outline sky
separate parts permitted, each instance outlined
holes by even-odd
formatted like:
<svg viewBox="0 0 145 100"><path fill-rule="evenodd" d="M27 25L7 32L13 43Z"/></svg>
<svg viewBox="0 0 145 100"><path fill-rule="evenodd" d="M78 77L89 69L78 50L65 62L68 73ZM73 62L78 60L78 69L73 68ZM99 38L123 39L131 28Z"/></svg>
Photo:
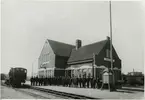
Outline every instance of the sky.
<svg viewBox="0 0 145 100"><path fill-rule="evenodd" d="M82 39L82 45L86 45L102 40L106 39L106 36L109 36L109 3L106 1L77 1L71 2L63 1L31 0L2 0L1 7L1 72L8 73L11 67L25 67L28 71L28 75L31 75L32 69L32 65L34 68L34 72L37 72L38 66L38 58L43 46L46 39L50 39L66 43L75 45L76 39ZM144 72L144 67L143 38L143 34L145 31L144 26L145 28L145 8L142 2L136 1L112 1L112 24L113 44L119 56L122 61L122 72L126 73L134 70Z"/></svg>

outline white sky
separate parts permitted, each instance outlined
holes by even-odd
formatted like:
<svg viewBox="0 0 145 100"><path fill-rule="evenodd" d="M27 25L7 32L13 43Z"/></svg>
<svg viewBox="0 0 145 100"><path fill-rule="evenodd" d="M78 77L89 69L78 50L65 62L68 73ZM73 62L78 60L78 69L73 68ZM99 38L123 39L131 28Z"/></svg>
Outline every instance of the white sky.
<svg viewBox="0 0 145 100"><path fill-rule="evenodd" d="M96 1L91 2L87 1L65 2L67 1L61 2L56 2L33 0L2 0L1 17L1 37L2 41L1 42L1 71L8 74L10 67L23 67L28 69L28 75L31 75L32 67L32 62L35 67L35 73L37 70L37 60L44 44L44 42L47 38L50 39L71 44L75 44L75 40L79 38L82 40L83 45L89 44L95 42L105 39L108 34L109 36L109 3L105 1L102 2ZM121 1L119 2L112 2L112 9L113 31L113 44L118 54L122 61L122 72L126 73L131 71L135 68L135 71L139 71L143 72L144 68L143 63L143 34L145 31L144 26L145 28L145 8L142 2L132 1Z"/></svg>

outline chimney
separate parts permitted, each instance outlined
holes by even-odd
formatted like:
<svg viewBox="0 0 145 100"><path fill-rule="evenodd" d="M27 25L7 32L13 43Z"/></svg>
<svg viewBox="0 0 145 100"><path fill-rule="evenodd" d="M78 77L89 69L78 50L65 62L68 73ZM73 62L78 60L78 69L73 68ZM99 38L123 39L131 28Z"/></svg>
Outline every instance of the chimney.
<svg viewBox="0 0 145 100"><path fill-rule="evenodd" d="M82 44L81 40L77 39L76 42L76 50L82 46Z"/></svg>
<svg viewBox="0 0 145 100"><path fill-rule="evenodd" d="M110 40L110 38L111 37L107 36L107 40Z"/></svg>

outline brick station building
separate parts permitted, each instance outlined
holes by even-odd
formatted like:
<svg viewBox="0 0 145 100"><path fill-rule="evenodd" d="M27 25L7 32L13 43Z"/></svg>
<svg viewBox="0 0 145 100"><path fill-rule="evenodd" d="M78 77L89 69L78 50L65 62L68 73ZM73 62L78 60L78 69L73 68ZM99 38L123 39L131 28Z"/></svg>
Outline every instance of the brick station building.
<svg viewBox="0 0 145 100"><path fill-rule="evenodd" d="M70 56L72 49L76 47L75 46L64 43L59 42L52 40L48 39L46 40L40 55L38 61L38 68L39 66L38 72L39 70L38 75L40 77L48 77L61 76L65 76L65 69L67 65L67 62Z"/></svg>
<svg viewBox="0 0 145 100"><path fill-rule="evenodd" d="M108 36L107 39L91 44L83 46L82 45L81 40L76 40L76 46L68 44L55 41L47 39L44 45L41 53L39 57L39 77L54 77L61 76L80 77L87 77L89 76L97 78L102 78L102 71L106 68L110 68L111 64L110 59L110 39ZM113 69L115 73L115 80L121 80L121 61L115 50L113 46L112 45L113 53Z"/></svg>

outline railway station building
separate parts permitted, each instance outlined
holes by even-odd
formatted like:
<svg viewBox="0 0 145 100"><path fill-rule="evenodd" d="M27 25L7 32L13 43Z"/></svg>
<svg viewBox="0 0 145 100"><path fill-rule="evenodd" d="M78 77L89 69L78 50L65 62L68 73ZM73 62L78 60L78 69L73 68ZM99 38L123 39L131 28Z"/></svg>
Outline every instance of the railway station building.
<svg viewBox="0 0 145 100"><path fill-rule="evenodd" d="M47 39L44 45L41 53L39 57L39 71L38 73L39 77L54 77L61 76L80 77L89 77L102 78L102 73L105 68L111 68L110 51L110 39L108 36L106 39L101 41L97 42L87 45L82 46L82 44L81 40L76 40L76 46L72 45L55 41ZM121 80L121 61L114 47L112 45L113 53L113 68L115 75L115 80Z"/></svg>
<svg viewBox="0 0 145 100"><path fill-rule="evenodd" d="M56 41L48 39L46 40L40 55L38 61L38 68L39 66L38 71L39 71L38 74L39 77L48 77L61 76L65 76L65 69L67 65L67 62L70 56L72 49L76 47L75 46L64 43L63 43Z"/></svg>

